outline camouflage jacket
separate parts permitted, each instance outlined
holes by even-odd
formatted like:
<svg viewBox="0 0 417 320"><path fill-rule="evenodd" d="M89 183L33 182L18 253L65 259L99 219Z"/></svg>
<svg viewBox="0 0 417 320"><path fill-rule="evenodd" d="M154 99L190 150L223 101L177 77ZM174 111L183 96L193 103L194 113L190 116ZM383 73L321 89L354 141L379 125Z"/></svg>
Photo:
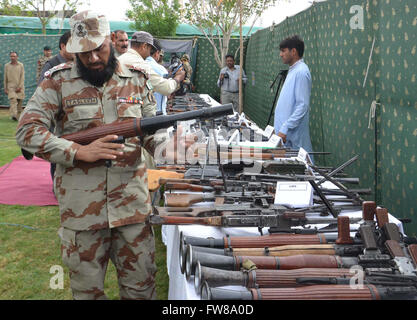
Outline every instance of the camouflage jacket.
<svg viewBox="0 0 417 320"><path fill-rule="evenodd" d="M62 226L74 230L91 230L116 227L145 221L146 217L151 211L151 203L147 183L146 166L141 156L141 143L152 155L154 150L153 136L147 136L142 140L137 137L126 139L123 156L112 162L112 167L106 168L104 160L90 163L73 160L80 145L59 137L89 128L119 121L129 118L155 116L156 108L152 93L147 84L147 75L136 68L128 68L119 64L111 79L101 88L95 87L80 78L75 64L68 63L57 66L46 73L45 80L41 83L28 103L20 119L16 135L17 142L23 148L37 156L57 164L54 182L55 193L59 203ZM140 99L132 99L132 103L127 103L127 97L134 97ZM56 126L53 134L48 130L52 125Z"/></svg>
<svg viewBox="0 0 417 320"><path fill-rule="evenodd" d="M37 62L37 67L36 80L38 83L40 76L41 72L46 62L50 60L53 57L47 57L43 55L43 56L40 57Z"/></svg>
<svg viewBox="0 0 417 320"><path fill-rule="evenodd" d="M191 80L192 74L193 71L191 66L189 62L183 62L183 65L185 73L186 73L185 78L183 81L185 84L191 84Z"/></svg>

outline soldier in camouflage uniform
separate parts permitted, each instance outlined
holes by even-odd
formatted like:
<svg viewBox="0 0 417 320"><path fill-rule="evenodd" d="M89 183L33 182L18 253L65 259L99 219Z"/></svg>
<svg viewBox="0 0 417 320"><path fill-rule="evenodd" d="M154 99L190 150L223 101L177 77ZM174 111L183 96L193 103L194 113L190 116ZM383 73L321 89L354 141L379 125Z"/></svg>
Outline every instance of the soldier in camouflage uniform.
<svg viewBox="0 0 417 320"><path fill-rule="evenodd" d="M19 145L30 152L57 165L54 183L55 193L59 202L61 225L58 233L61 239L62 259L69 269L73 299L106 299L103 287L109 257L116 266L121 299L156 299L155 280L156 273L153 230L146 220L151 211L151 204L147 183L146 165L141 157L141 145L152 154L155 148L153 136L128 138L123 144L111 143L118 136L110 135L83 146L59 137L106 123L118 122L127 118L154 116L156 107L146 73L137 68L123 65L114 57L114 50L111 45L109 23L105 17L86 10L70 17L71 37L67 44L68 52L76 53L76 61L60 65L48 71L44 80L37 89L24 111L18 126L16 138ZM55 133L49 132L50 124L55 124ZM105 160L111 160L111 167L105 166Z"/></svg>
<svg viewBox="0 0 417 320"><path fill-rule="evenodd" d="M37 68L36 81L38 84L41 73L41 72L46 62L50 60L52 57L52 51L50 47L46 46L44 48L44 55L39 58L37 62Z"/></svg>
<svg viewBox="0 0 417 320"><path fill-rule="evenodd" d="M181 62L183 63L183 67L186 73L185 78L183 81L184 86L185 88L185 92L192 92L192 86L191 79L193 71L191 66L190 63L190 58L188 54L184 54L181 58Z"/></svg>

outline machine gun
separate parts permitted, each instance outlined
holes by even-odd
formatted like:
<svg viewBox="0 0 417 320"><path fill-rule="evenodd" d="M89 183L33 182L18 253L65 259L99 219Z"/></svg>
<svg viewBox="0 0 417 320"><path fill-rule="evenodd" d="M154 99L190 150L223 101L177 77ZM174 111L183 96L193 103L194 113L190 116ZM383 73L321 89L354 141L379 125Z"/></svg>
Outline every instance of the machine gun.
<svg viewBox="0 0 417 320"><path fill-rule="evenodd" d="M168 225L194 224L224 227L246 227L271 228L273 232L307 234L321 233L320 229L315 228L299 229L292 229L292 227L321 224L337 224L339 219L323 217L309 217L305 212L291 212L285 207L269 209L257 208L233 208L233 206L223 206L211 208L186 208L181 211L178 207L154 207L154 214L149 216L149 223L159 225L163 224ZM355 223L362 220L362 218L356 218L351 221ZM326 228L324 232L330 232Z"/></svg>

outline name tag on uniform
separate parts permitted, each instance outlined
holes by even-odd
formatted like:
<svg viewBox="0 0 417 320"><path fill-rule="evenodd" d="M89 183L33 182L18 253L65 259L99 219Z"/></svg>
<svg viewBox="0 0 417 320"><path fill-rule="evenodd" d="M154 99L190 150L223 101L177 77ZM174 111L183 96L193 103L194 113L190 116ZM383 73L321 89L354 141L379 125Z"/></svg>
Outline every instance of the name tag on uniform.
<svg viewBox="0 0 417 320"><path fill-rule="evenodd" d="M143 105L143 103L142 99L136 97L132 97L133 96L129 97L125 97L127 98L122 97L118 98L118 102L120 103L133 104L139 104Z"/></svg>
<svg viewBox="0 0 417 320"><path fill-rule="evenodd" d="M91 97L93 98L82 98L66 100L66 106L69 107L81 105L89 105L98 104L98 99L95 97Z"/></svg>

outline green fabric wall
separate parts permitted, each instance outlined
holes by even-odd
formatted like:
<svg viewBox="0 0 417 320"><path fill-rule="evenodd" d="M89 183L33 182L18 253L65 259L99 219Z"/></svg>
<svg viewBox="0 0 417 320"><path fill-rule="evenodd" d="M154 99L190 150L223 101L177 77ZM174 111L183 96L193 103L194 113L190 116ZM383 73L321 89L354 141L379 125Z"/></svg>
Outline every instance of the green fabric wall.
<svg viewBox="0 0 417 320"><path fill-rule="evenodd" d="M25 91L26 97L24 102L24 106L32 95L36 88L36 80L37 62L40 56L43 55L43 47L48 46L52 49L53 55L56 55L59 51L58 46L60 35L52 35L48 36L36 35L26 35L21 34L17 35L0 35L0 105L9 105L8 99L4 92L4 64L10 62L9 54L12 50L18 52L20 62L24 64L25 70Z"/></svg>
<svg viewBox="0 0 417 320"><path fill-rule="evenodd" d="M400 218L411 218L414 223L405 225L406 233L417 234L416 208L417 192L416 138L417 134L416 47L417 4L415 0L362 0L335 0L317 4L274 27L259 31L252 35L249 41L245 63L245 69L249 78L245 91L245 101L244 112L263 128L266 124L275 94L276 84L273 91L269 90L270 83L281 69L288 69L279 58L279 42L289 35L298 34L304 39L306 47L304 59L311 71L313 84L311 95L310 128L314 150L331 152L330 156L315 156L316 161L322 165L337 166L358 154L360 158L346 170L350 175L361 178L361 188L372 188L373 196L368 198L376 200L378 205L387 207L392 214ZM349 11L353 5L362 6L364 14L364 29L351 29L350 21L354 14ZM377 107L377 120L372 119L368 129L370 107L374 99L382 104ZM374 37L375 44L365 88L363 84Z"/></svg>
<svg viewBox="0 0 417 320"><path fill-rule="evenodd" d="M218 101L220 101L220 90L217 86L217 81L220 73L220 69L215 61L214 54L214 50L212 46L208 40L204 38L198 38L198 44L197 59L195 73L194 83L196 92L209 94L212 97ZM231 39L229 46L229 53L235 55L236 50L239 46L239 39ZM239 52L234 62L239 65Z"/></svg>
<svg viewBox="0 0 417 320"><path fill-rule="evenodd" d="M27 35L23 34L9 35L0 35L0 80L0 105L4 105L8 106L8 101L7 97L4 93L3 73L4 69L4 64L10 61L8 53L12 50L17 51L19 55L19 61L23 63L25 67L25 86L26 98L24 104L31 97L36 88L36 76L37 60L43 53L43 47L47 45L51 47L54 55L58 53L58 44L60 35ZM195 47L197 52L192 58L196 57L196 62L192 61L192 65L196 64L193 75L194 84L197 92L210 94L214 98L218 100L220 95L219 90L216 84L220 69L215 62L213 54L213 49L208 40L200 36ZM231 39L230 52L234 54L239 44L239 39ZM180 40L186 38L176 38ZM239 63L239 58L236 62Z"/></svg>

